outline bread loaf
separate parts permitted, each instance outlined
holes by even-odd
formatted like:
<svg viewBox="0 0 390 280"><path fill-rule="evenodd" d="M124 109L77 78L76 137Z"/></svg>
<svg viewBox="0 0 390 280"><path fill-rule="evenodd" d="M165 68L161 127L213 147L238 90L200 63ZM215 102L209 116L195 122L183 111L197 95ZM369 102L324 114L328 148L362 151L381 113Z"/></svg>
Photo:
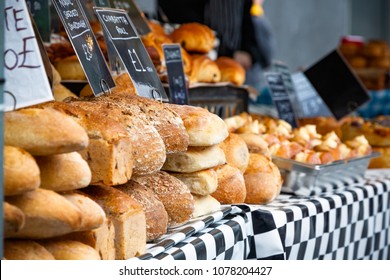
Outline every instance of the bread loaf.
<svg viewBox="0 0 390 280"><path fill-rule="evenodd" d="M246 195L246 191L244 179L243 175L239 169L231 166L229 164L225 164L217 167L215 169L217 173L218 177L218 186L216 191L211 194L214 198L218 200L222 204L226 204L243 203L245 199Z"/></svg>
<svg viewBox="0 0 390 280"><path fill-rule="evenodd" d="M69 97L76 98L78 98L78 96L72 92L62 84L57 84L53 86L53 95L55 100L58 101L62 101Z"/></svg>
<svg viewBox="0 0 390 280"><path fill-rule="evenodd" d="M16 196L7 197L6 201L22 210L25 215L25 224L23 228L17 232L13 233L10 237L40 239L53 237L65 234L79 229L81 222L81 214L76 206L75 206L61 195L53 191L38 188L38 189Z"/></svg>
<svg viewBox="0 0 390 280"><path fill-rule="evenodd" d="M168 226L171 227L177 226L186 223L190 219L194 209L194 203L193 198L187 186L176 178L163 171L160 171L150 175L139 177L135 177L134 180L145 187L151 188L163 204L168 214Z"/></svg>
<svg viewBox="0 0 390 280"><path fill-rule="evenodd" d="M189 79L191 84L192 83L215 83L220 82L221 78L221 73L215 61L211 60L208 56L204 55L195 55L197 56L192 56L192 68Z"/></svg>
<svg viewBox="0 0 390 280"><path fill-rule="evenodd" d="M39 187L40 183L40 171L38 166L34 158L27 152L23 149L11 146L4 146L4 164L3 168L4 174L4 194L5 196L21 194L25 192L34 190Z"/></svg>
<svg viewBox="0 0 390 280"><path fill-rule="evenodd" d="M83 69L76 55L73 55L60 60L56 61L54 65L57 70L64 81L65 80L87 80Z"/></svg>
<svg viewBox="0 0 390 280"><path fill-rule="evenodd" d="M45 248L37 242L30 240L4 240L4 258L8 260L55 260L54 256Z"/></svg>
<svg viewBox="0 0 390 280"><path fill-rule="evenodd" d="M144 253L146 249L146 225L145 214L141 205L129 196L115 188L104 186L90 186L81 190L102 207L108 217L113 223L115 230L115 234L116 260L122 260L127 259Z"/></svg>
<svg viewBox="0 0 390 280"><path fill-rule="evenodd" d="M226 163L225 155L222 149L218 147L218 145L207 147L189 147L187 151L179 153L167 155L166 161L161 169L163 170L175 172L190 173L199 171L207 169Z"/></svg>
<svg viewBox="0 0 390 280"><path fill-rule="evenodd" d="M133 162L133 151L132 142L124 124L118 122L107 116L103 117L97 112L86 111L79 107L68 103L60 102L50 102L40 105L46 107L51 107L70 116L87 131L89 139L89 143L88 147L80 152L82 156L87 162L91 170L92 175L91 184L111 185L122 184L130 180L132 174Z"/></svg>
<svg viewBox="0 0 390 280"><path fill-rule="evenodd" d="M228 131L227 126L223 120L218 116L214 114L203 108L185 105L165 104L170 108L178 114L182 119L187 132L189 136L189 146L209 146L217 144L221 142L228 137Z"/></svg>
<svg viewBox="0 0 390 280"><path fill-rule="evenodd" d="M271 157L271 153L269 149L268 144L261 135L256 134L252 133L241 133L235 135L239 136L242 140L243 139L247 146L249 152L252 153L259 153L264 155L268 157L269 158Z"/></svg>
<svg viewBox="0 0 390 280"><path fill-rule="evenodd" d="M3 202L3 206L4 232L4 237L8 237L22 229L25 223L25 216L23 212L17 207L10 204L6 202Z"/></svg>
<svg viewBox="0 0 390 280"><path fill-rule="evenodd" d="M203 53L207 53L214 47L215 36L213 32L210 28L205 25L198 23L186 23L181 25L177 28L169 35L174 43L179 43L185 50L189 52Z"/></svg>
<svg viewBox="0 0 390 280"><path fill-rule="evenodd" d="M41 183L40 188L49 189L55 191L67 191L82 188L88 186L91 181L91 171L86 161L82 158L80 154L76 152L67 153L47 156L37 156L36 160L40 170Z"/></svg>
<svg viewBox="0 0 390 280"><path fill-rule="evenodd" d="M236 85L240 86L244 84L245 80L245 70L238 62L233 59L229 57L223 56L221 56L216 59L216 63L220 71L221 75L221 82L230 82Z"/></svg>
<svg viewBox="0 0 390 280"><path fill-rule="evenodd" d="M210 195L198 196L200 195L193 195L194 199L194 211L192 217L195 218L215 212L219 210L220 210L221 206L220 202L216 199Z"/></svg>
<svg viewBox="0 0 390 280"><path fill-rule="evenodd" d="M55 110L48 108L41 109L39 108L27 108L14 111L4 113L4 141L6 145L21 147L33 155L48 155L82 150L86 148L88 144L88 136L84 129L71 118Z"/></svg>
<svg viewBox="0 0 390 280"><path fill-rule="evenodd" d="M282 178L280 172L278 168L273 162L263 155L251 153L250 156L250 161L244 176L247 194L246 195L245 203L256 204L266 204L274 200L279 194L281 190L282 182Z"/></svg>
<svg viewBox="0 0 390 280"><path fill-rule="evenodd" d="M40 244L44 246L54 257L57 260L99 260L101 259L97 251L91 247L87 245L77 241L71 240L57 241L48 240L44 241L40 241Z"/></svg>
<svg viewBox="0 0 390 280"><path fill-rule="evenodd" d="M227 163L232 166L238 168L242 173L245 172L249 162L249 151L246 142L239 136L235 134L230 133L228 137L218 145L224 151Z"/></svg>
<svg viewBox="0 0 390 280"><path fill-rule="evenodd" d="M132 180L123 185L117 186L115 187L125 193L141 204L145 213L146 221L146 234L148 242L152 241L158 238L167 232L168 220L168 216L167 212L164 207L164 205L152 189L146 187Z"/></svg>
<svg viewBox="0 0 390 280"><path fill-rule="evenodd" d="M186 184L192 194L196 194L202 196L207 195L213 193L217 189L218 181L218 177L216 171L212 168L208 169L195 172L189 173L178 173L174 172L168 173L177 178Z"/></svg>

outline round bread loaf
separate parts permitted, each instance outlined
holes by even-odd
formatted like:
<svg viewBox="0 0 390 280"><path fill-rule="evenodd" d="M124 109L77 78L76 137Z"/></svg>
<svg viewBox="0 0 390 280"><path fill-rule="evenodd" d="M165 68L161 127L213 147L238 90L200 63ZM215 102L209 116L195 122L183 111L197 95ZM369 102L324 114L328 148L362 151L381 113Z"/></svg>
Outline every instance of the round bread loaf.
<svg viewBox="0 0 390 280"><path fill-rule="evenodd" d="M238 62L231 58L229 57L221 56L217 58L216 63L219 69L221 74L221 77L220 81L223 82L230 82L236 85L240 86L244 84L245 78L245 70Z"/></svg>
<svg viewBox="0 0 390 280"><path fill-rule="evenodd" d="M183 173L173 172L169 174L177 178L187 185L191 193L203 196L213 193L217 189L218 183L218 175L214 169L210 168L210 169L203 170L195 172L189 173Z"/></svg>
<svg viewBox="0 0 390 280"><path fill-rule="evenodd" d="M211 194L214 198L218 200L221 204L225 204L244 203L246 195L246 191L244 179L243 175L239 169L231 166L229 164L225 164L217 167L215 169L217 173L218 177L218 186L216 191Z"/></svg>
<svg viewBox="0 0 390 280"><path fill-rule="evenodd" d="M268 144L261 135L256 134L252 133L238 133L240 134L235 134L239 137L244 141L246 145L249 152L254 153L259 153L269 157L271 156L271 153L269 149ZM249 162L249 153L248 155L248 164Z"/></svg>
<svg viewBox="0 0 390 280"><path fill-rule="evenodd" d="M187 186L178 179L162 171L160 171L150 175L139 177L135 177L133 180L146 187L151 188L163 204L168 214L168 227L173 227L181 225L187 222L192 216L194 209L194 200Z"/></svg>
<svg viewBox="0 0 390 280"><path fill-rule="evenodd" d="M24 150L20 148L9 146L4 146L4 191L4 196L14 195L18 195L30 191L37 189L40 185L41 182L40 177L40 171L38 166L35 160L29 153Z"/></svg>
<svg viewBox="0 0 390 280"><path fill-rule="evenodd" d="M246 195L245 203L254 204L265 204L269 203L275 199L279 194L281 190L282 183L283 181L280 172L278 168L271 160L264 156L259 154L251 153L248 167L244 175L245 182L247 194Z"/></svg>
<svg viewBox="0 0 390 280"><path fill-rule="evenodd" d="M73 55L60 60L56 61L54 65L63 80L87 80L83 69L76 55Z"/></svg>
<svg viewBox="0 0 390 280"><path fill-rule="evenodd" d="M85 244L78 241L68 240L62 241L40 241L40 244L44 246L54 257L57 260L101 260L101 259L97 251L93 248Z"/></svg>
<svg viewBox="0 0 390 280"><path fill-rule="evenodd" d="M4 237L12 236L12 234L21 230L25 223L25 216L24 214L19 208L4 201L3 204L4 227Z"/></svg>
<svg viewBox="0 0 390 280"><path fill-rule="evenodd" d="M34 241L30 240L4 240L4 258L8 260L55 260L54 256L44 247L38 243Z"/></svg>
<svg viewBox="0 0 390 280"><path fill-rule="evenodd" d="M248 147L245 141L241 137L236 134L230 133L228 137L221 143L220 142L219 147L224 151L227 163L232 166L238 168L243 174L248 166L249 160L249 152Z"/></svg>

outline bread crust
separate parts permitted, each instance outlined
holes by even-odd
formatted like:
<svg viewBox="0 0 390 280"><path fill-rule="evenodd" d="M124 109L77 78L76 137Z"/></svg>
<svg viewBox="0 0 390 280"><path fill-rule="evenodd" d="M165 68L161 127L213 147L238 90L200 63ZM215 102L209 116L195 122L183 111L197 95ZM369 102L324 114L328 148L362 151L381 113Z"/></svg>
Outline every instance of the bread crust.
<svg viewBox="0 0 390 280"><path fill-rule="evenodd" d="M227 163L232 166L237 168L243 173L244 173L249 163L249 152L248 147L246 143L240 136L236 134L230 133L228 137L218 146L224 151Z"/></svg>
<svg viewBox="0 0 390 280"><path fill-rule="evenodd" d="M216 167L215 169L218 175L218 186L216 191L210 195L215 198L222 204L226 204L243 203L247 194L246 193L245 183L243 175L239 169L229 165L230 164L226 164Z"/></svg>
<svg viewBox="0 0 390 280"><path fill-rule="evenodd" d="M6 237L10 236L14 233L20 231L23 227L25 223L25 216L24 214L19 208L4 201L3 204L4 227L4 237Z"/></svg>
<svg viewBox="0 0 390 280"><path fill-rule="evenodd" d="M4 240L4 258L8 260L55 260L54 256L44 247L37 242L30 240Z"/></svg>

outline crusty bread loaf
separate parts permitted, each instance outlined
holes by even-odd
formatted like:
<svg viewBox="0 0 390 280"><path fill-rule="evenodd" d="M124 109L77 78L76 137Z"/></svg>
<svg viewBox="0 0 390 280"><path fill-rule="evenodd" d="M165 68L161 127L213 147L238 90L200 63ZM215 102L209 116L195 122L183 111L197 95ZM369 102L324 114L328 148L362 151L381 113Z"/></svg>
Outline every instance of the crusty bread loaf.
<svg viewBox="0 0 390 280"><path fill-rule="evenodd" d="M167 155L166 161L163 166L162 170L175 172L190 173L211 168L222 164L226 163L225 155L222 149L218 147L218 145L207 147L189 147L187 151L174 154Z"/></svg>
<svg viewBox="0 0 390 280"><path fill-rule="evenodd" d="M216 63L221 73L221 82L230 82L236 85L240 86L244 84L245 80L245 69L236 61L232 58L224 56L221 56L216 59Z"/></svg>
<svg viewBox="0 0 390 280"><path fill-rule="evenodd" d="M200 195L193 195L194 199L194 211L192 217L195 218L215 212L219 210L220 210L221 206L220 202L216 199L210 195L198 196Z"/></svg>
<svg viewBox="0 0 390 280"><path fill-rule="evenodd" d="M168 173L177 178L186 184L192 194L202 195L201 196L210 194L214 192L217 188L218 182L218 177L216 171L212 168L208 169L195 172L189 173L180 173L174 172Z"/></svg>
<svg viewBox="0 0 390 280"><path fill-rule="evenodd" d="M54 257L57 260L99 260L101 259L98 253L95 249L90 246L77 241L71 240L60 240L62 241L54 240L48 240L44 241L40 241L40 244L46 248Z"/></svg>
<svg viewBox="0 0 390 280"><path fill-rule="evenodd" d="M246 195L246 191L244 179L242 172L237 168L230 166L229 164L225 164L217 167L215 169L217 173L218 177L218 186L216 191L211 194L214 198L218 200L222 204L226 204L243 203L245 199Z"/></svg>
<svg viewBox="0 0 390 280"><path fill-rule="evenodd" d="M14 233L20 231L23 227L25 223L25 216L24 214L19 208L4 201L3 204L3 208L4 230L4 237L6 237L10 236Z"/></svg>
<svg viewBox="0 0 390 280"><path fill-rule="evenodd" d="M6 145L21 147L33 155L48 155L82 150L88 146L88 136L84 129L70 117L55 110L48 108L41 109L39 108L26 108L14 111L4 113L4 141Z"/></svg>
<svg viewBox="0 0 390 280"><path fill-rule="evenodd" d="M80 192L70 192L63 194L64 199L65 198L74 205L78 208L81 214L81 223L77 231L85 231L95 229L103 225L104 221L106 220L106 216L104 211L101 206L88 197L84 194Z"/></svg>
<svg viewBox="0 0 390 280"><path fill-rule="evenodd" d="M143 119L145 123L150 122L156 129L164 142L167 154L184 151L187 149L189 141L189 137L187 133L182 120L178 114L163 104L152 99L151 99L129 94L125 91L102 96L98 99L108 100L120 105L123 109L124 113L136 115L138 117Z"/></svg>
<svg viewBox="0 0 390 280"><path fill-rule="evenodd" d="M60 83L53 86L53 95L55 100L58 101L62 101L69 97L76 98L78 98L78 96L72 92L70 90Z"/></svg>
<svg viewBox="0 0 390 280"><path fill-rule="evenodd" d="M36 160L40 170L41 183L40 188L49 189L55 191L67 191L82 188L88 186L91 181L91 171L86 161L82 158L80 154L76 152L69 153L46 156L37 156Z"/></svg>
<svg viewBox="0 0 390 280"><path fill-rule="evenodd" d="M246 143L241 137L236 134L230 133L228 137L224 141L219 144L219 147L224 151L227 163L232 166L238 168L243 174L248 166L249 160L249 151Z"/></svg>
<svg viewBox="0 0 390 280"><path fill-rule="evenodd" d="M189 136L189 146L209 146L217 144L223 141L228 135L228 130L226 125L224 121L218 116L214 114L203 108L185 105L165 104L170 108L178 114L182 119L187 132Z"/></svg>
<svg viewBox="0 0 390 280"><path fill-rule="evenodd" d="M177 28L169 35L174 43L179 43L183 48L189 52L206 53L210 51L214 47L215 36L212 30L208 26L198 23L186 23L181 25Z"/></svg>
<svg viewBox="0 0 390 280"><path fill-rule="evenodd" d="M192 83L215 83L220 82L221 78L221 73L215 61L211 60L208 56L204 55L195 55L197 56L192 56L192 68L189 79L191 84Z"/></svg>
<svg viewBox="0 0 390 280"><path fill-rule="evenodd" d="M166 157L166 151L164 143L161 137L153 125L131 112L125 110L119 105L112 102L101 99L97 101L83 101L73 100L70 104L81 107L81 108L90 112L96 112L104 116L109 116L115 120L125 125L130 137L133 148L133 173L136 175L143 175L150 174L161 169Z"/></svg>
<svg viewBox="0 0 390 280"><path fill-rule="evenodd" d="M62 78L62 80L87 80L83 69L76 55L73 55L60 60L56 61L54 65L57 70Z"/></svg>
<svg viewBox="0 0 390 280"><path fill-rule="evenodd" d="M44 247L38 243L34 241L30 240L4 240L4 258L8 260L55 260L54 256Z"/></svg>
<svg viewBox="0 0 390 280"><path fill-rule="evenodd" d="M22 210L25 215L25 224L23 228L17 232L13 233L10 237L25 238L32 238L36 239L53 237L65 234L79 229L81 222L81 214L76 206L75 206L61 195L53 191L38 188L38 189L16 196L11 196L6 198L6 201Z"/></svg>
<svg viewBox="0 0 390 280"><path fill-rule="evenodd" d="M142 185L152 189L163 204L168 214L168 226L171 227L177 226L185 223L190 219L194 209L194 203L193 198L187 186L178 179L162 171L146 176L138 177L133 178L135 181Z"/></svg>
<svg viewBox="0 0 390 280"><path fill-rule="evenodd" d="M118 122L107 116L102 117L98 112L86 111L79 107L68 103L60 102L48 102L39 106L49 107L53 108L70 116L87 131L89 139L89 143L88 147L80 152L82 156L87 162L91 170L92 175L91 184L111 185L122 184L130 180L132 174L133 164L133 151L132 142L124 124Z"/></svg>
<svg viewBox="0 0 390 280"><path fill-rule="evenodd" d="M22 149L17 147L9 146L4 146L4 164L3 168L4 176L4 194L5 196L21 194L25 192L34 190L39 187L40 183L40 171L38 166L35 160L29 153Z"/></svg>
<svg viewBox="0 0 390 280"><path fill-rule="evenodd" d="M252 153L250 155L250 161L246 171L244 175L245 183L247 192L245 202L255 204L266 204L274 200L279 194L281 190L282 182L282 178L279 170L277 166L269 159L263 155Z"/></svg>
<svg viewBox="0 0 390 280"><path fill-rule="evenodd" d="M158 238L167 232L168 220L168 214L164 207L164 205L152 189L146 187L138 183L131 179L129 182L123 185L116 186L117 189L124 192L142 205L145 213L146 221L146 230L147 242L152 241Z"/></svg>
<svg viewBox="0 0 390 280"><path fill-rule="evenodd" d="M82 192L86 193L89 197L100 205L104 210L108 218L113 222L115 230L115 234L116 260L122 260L127 259L144 253L146 249L146 225L145 214L141 204L140 204L129 196L116 188L104 186L89 186L89 187L81 189Z"/></svg>

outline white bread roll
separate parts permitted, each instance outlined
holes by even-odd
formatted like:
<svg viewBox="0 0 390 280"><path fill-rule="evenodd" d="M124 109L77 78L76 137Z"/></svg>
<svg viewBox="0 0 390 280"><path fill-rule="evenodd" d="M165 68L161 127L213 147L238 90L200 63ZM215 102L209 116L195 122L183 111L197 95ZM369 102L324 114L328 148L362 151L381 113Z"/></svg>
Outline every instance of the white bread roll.
<svg viewBox="0 0 390 280"><path fill-rule="evenodd" d="M194 205L194 211L192 217L195 218L215 212L219 210L220 210L221 205L219 201L213 197L209 195L200 196L198 195L193 195L195 204Z"/></svg>
<svg viewBox="0 0 390 280"><path fill-rule="evenodd" d="M265 204L269 203L275 199L280 193L283 181L279 170L277 166L269 159L263 155L252 153L250 155L250 161L247 169L244 175L245 182L247 195L246 196L245 203L256 204Z"/></svg>
<svg viewBox="0 0 390 280"><path fill-rule="evenodd" d="M207 195L213 193L217 189L218 183L218 176L215 170L211 168L212 169L208 169L190 173L179 173L173 172L169 174L177 178L186 184L192 194L203 195Z"/></svg>
<svg viewBox="0 0 390 280"><path fill-rule="evenodd" d="M40 188L49 189L57 192L74 190L88 186L91 181L91 171L86 161L82 158L80 154L76 152L69 153L46 156L37 156L36 160L40 170L41 183Z"/></svg>
<svg viewBox="0 0 390 280"><path fill-rule="evenodd" d="M38 188L38 189L16 196L7 197L6 201L22 210L25 215L25 224L23 228L17 232L12 234L10 237L23 238L32 238L36 239L53 237L66 234L77 230L80 228L81 220L81 214L78 208L61 195L53 191Z"/></svg>
<svg viewBox="0 0 390 280"><path fill-rule="evenodd" d="M24 108L16 111L6 112L4 115L4 141L6 145L21 147L33 155L48 155L78 151L84 149L88 146L88 136L84 129L70 117L64 114L50 108Z"/></svg>
<svg viewBox="0 0 390 280"><path fill-rule="evenodd" d="M211 194L214 198L218 200L222 204L226 204L243 203L245 199L246 195L246 190L243 175L239 169L231 166L229 164L225 164L217 167L215 169L218 175L218 186L216 191Z"/></svg>
<svg viewBox="0 0 390 280"><path fill-rule="evenodd" d="M246 142L236 134L230 133L228 137L224 141L219 144L219 147L224 151L227 163L232 166L238 168L243 174L248 166L249 160L249 151Z"/></svg>
<svg viewBox="0 0 390 280"><path fill-rule="evenodd" d="M38 243L34 241L30 240L4 240L4 258L8 260L55 260L54 256L44 247Z"/></svg>
<svg viewBox="0 0 390 280"><path fill-rule="evenodd" d="M17 207L10 204L6 202L3 202L3 208L4 230L4 237L6 237L10 236L14 233L20 231L23 227L25 223L25 216L23 212Z"/></svg>
<svg viewBox="0 0 390 280"><path fill-rule="evenodd" d="M4 191L4 196L17 195L22 194L22 193L34 190L38 188L41 182L40 179L40 171L38 166L35 160L29 153L22 149L17 147L8 146L4 146Z"/></svg>
<svg viewBox="0 0 390 280"><path fill-rule="evenodd" d="M54 257L57 260L101 260L101 259L97 251L93 248L87 245L77 241L72 240L68 240L56 241L48 240L46 241L40 241L40 244L46 248Z"/></svg>
<svg viewBox="0 0 390 280"><path fill-rule="evenodd" d="M207 110L199 107L190 106L186 105L166 104L166 105L178 114L182 119L187 132L189 136L189 146L209 146L217 144L223 141L228 135L228 129L226 124L220 117L215 114L211 113Z"/></svg>
<svg viewBox="0 0 390 280"><path fill-rule="evenodd" d="M195 172L211 168L226 163L225 155L222 149L218 147L218 144L213 146L205 147L189 147L187 151L168 155L164 164L162 170L175 172L188 173Z"/></svg>

